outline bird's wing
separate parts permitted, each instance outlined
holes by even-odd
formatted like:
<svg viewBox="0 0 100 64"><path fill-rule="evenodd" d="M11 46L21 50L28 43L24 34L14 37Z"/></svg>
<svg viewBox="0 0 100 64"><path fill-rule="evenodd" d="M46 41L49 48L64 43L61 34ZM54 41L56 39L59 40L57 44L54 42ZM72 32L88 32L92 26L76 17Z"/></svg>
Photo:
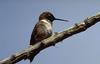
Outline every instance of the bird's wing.
<svg viewBox="0 0 100 64"><path fill-rule="evenodd" d="M45 31L46 27L42 24L44 23L37 23L33 30L32 35L31 33L30 45L33 45L38 42L42 40L45 34L46 30ZM42 38L42 39L41 40L41 38Z"/></svg>
<svg viewBox="0 0 100 64"><path fill-rule="evenodd" d="M40 24L36 24L36 25L33 30L32 35L31 33L30 45L34 45L35 44L40 40L43 40L40 38L43 38L43 35L45 31L44 29L46 28L42 23ZM30 61L31 63L34 58L34 55L36 54L32 53L28 58ZM37 51L36 53L38 53Z"/></svg>

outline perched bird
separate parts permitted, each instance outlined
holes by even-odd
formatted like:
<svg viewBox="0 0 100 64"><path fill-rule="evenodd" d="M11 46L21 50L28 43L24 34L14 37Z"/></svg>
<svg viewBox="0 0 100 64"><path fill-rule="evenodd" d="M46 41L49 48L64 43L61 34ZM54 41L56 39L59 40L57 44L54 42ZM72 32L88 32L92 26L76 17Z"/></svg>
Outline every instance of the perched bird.
<svg viewBox="0 0 100 64"><path fill-rule="evenodd" d="M59 19L54 17L52 13L45 11L47 12L43 12L41 15L40 13L39 20L35 26L32 32L30 41L30 45L32 45L36 44L36 43L41 41L51 36L52 34L52 25L54 20L69 21L67 20ZM31 56L28 58L30 61L31 63L34 57L32 56Z"/></svg>

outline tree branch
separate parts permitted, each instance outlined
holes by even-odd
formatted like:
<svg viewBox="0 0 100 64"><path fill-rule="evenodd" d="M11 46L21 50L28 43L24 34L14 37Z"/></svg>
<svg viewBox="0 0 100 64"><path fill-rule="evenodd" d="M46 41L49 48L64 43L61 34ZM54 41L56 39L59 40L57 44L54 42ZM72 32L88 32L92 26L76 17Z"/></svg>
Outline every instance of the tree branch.
<svg viewBox="0 0 100 64"><path fill-rule="evenodd" d="M50 46L53 46L57 43L73 35L84 31L88 28L95 24L96 23L100 21L100 14L97 14L97 15L87 18L83 21L79 23L76 24L68 29L63 31L59 33L55 33L50 37L40 42L39 42L36 44L27 48L20 52L14 54L0 61L0 64L13 64L18 62L24 59L24 60L27 59L28 59L28 58L31 54L35 56L34 57L42 50Z"/></svg>

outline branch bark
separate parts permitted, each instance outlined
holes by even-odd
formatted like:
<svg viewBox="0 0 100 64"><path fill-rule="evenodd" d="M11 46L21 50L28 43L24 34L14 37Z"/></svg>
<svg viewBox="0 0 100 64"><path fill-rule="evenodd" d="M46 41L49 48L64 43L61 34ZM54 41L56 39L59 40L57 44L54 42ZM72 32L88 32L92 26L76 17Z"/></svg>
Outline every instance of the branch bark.
<svg viewBox="0 0 100 64"><path fill-rule="evenodd" d="M96 23L100 21L100 14L97 14L97 15L89 17L90 18L87 18L81 22L76 24L68 29L63 31L59 33L55 33L50 37L40 42L39 42L36 44L27 48L20 52L14 54L0 61L0 64L13 64L18 62L24 59L25 60L26 58L27 60L30 55L31 57L31 54L35 56L34 57L42 50L50 46L53 46L57 43L73 35L84 31L88 28L92 26Z"/></svg>

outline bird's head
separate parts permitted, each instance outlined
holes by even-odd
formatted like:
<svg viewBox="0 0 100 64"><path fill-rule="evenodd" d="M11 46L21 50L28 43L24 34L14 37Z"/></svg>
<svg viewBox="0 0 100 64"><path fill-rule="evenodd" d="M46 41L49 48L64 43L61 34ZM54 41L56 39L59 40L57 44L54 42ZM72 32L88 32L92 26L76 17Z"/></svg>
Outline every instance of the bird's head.
<svg viewBox="0 0 100 64"><path fill-rule="evenodd" d="M66 20L55 18L53 14L49 12L45 11L47 12L42 12L44 13L40 14L39 19L40 20L46 19L51 21L52 23L54 20L67 21L68 23L68 20Z"/></svg>

